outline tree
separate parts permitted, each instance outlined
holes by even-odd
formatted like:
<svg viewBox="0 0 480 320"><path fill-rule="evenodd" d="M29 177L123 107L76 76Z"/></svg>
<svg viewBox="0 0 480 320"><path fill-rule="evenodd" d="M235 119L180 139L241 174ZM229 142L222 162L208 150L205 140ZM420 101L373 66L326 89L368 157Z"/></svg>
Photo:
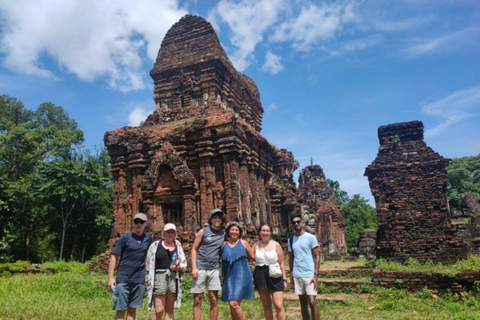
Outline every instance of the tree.
<svg viewBox="0 0 480 320"><path fill-rule="evenodd" d="M105 200L105 196L109 193L105 193L105 184L109 181L101 162L92 157L87 155L85 160L81 157L76 157L67 160L61 159L44 163L40 169L37 184L39 187L39 197L42 201L48 207L48 211L53 213L60 219L62 232L60 241L59 260L64 259L64 247L66 239L66 232L70 222L75 222L75 229L81 232L82 238L86 246L87 234L91 224L95 223L97 214L96 209L101 209L105 213L105 209L100 207L106 203L98 200ZM85 250L85 246L82 255L82 259L84 258Z"/></svg>
<svg viewBox="0 0 480 320"><path fill-rule="evenodd" d="M41 221L45 212L43 208L35 203L35 191L32 187L32 181L35 177L39 166L45 162L52 161L59 158L70 158L72 149L81 147L83 140L83 132L79 129L75 120L69 118L64 109L51 103L44 103L35 111L25 109L24 104L12 97L0 96L0 176L1 180L0 203L0 258L9 256L14 242L19 243L19 238L23 236L24 254L22 258L30 260L29 249L31 232L38 221ZM14 256L19 257L18 251Z"/></svg>
<svg viewBox="0 0 480 320"><path fill-rule="evenodd" d="M475 156L465 157L452 159L447 168L447 187L450 211L461 210L463 205L462 200L463 195L468 192L472 192L478 201L480 201L480 155Z"/></svg>
<svg viewBox="0 0 480 320"><path fill-rule="evenodd" d="M327 186L333 189L335 193L335 200L336 204L340 206L346 204L350 199L347 192L343 190L340 189L340 185L338 181L335 181L327 178L326 180Z"/></svg>
<svg viewBox="0 0 480 320"><path fill-rule="evenodd" d="M71 237L67 241L67 247L70 253L70 259L83 262L94 255L98 255L106 250L106 245L110 235L112 220L113 190L112 186L113 182L109 164L110 159L105 149L94 155L87 154L84 160L86 170L94 179L93 184L96 188L96 192L87 197L82 201L81 205L77 205L77 212L73 217L67 234Z"/></svg>
<svg viewBox="0 0 480 320"><path fill-rule="evenodd" d="M358 194L355 194L347 203L341 206L342 211L344 215L345 222L346 228L346 234L347 246L351 248L355 245L355 241L359 236L360 233L370 229L374 231L377 227L377 223L376 210L372 206L368 204L368 200L362 197Z"/></svg>

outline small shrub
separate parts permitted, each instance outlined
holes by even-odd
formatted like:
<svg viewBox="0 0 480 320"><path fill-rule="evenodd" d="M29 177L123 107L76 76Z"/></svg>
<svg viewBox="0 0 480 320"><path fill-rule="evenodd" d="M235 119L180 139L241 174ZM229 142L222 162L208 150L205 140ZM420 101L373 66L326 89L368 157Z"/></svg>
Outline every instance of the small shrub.
<svg viewBox="0 0 480 320"><path fill-rule="evenodd" d="M11 275L12 274L8 271L2 271L2 274L1 272L0 277L10 277Z"/></svg>
<svg viewBox="0 0 480 320"><path fill-rule="evenodd" d="M35 268L27 261L19 260L13 263L8 263L0 265L0 268L11 272L27 272Z"/></svg>

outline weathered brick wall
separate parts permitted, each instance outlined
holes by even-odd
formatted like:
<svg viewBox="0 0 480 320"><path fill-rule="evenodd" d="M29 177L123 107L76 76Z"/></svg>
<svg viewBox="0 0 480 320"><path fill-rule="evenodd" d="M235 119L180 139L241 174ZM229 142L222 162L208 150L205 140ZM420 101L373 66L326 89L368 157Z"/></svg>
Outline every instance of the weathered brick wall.
<svg viewBox="0 0 480 320"><path fill-rule="evenodd" d="M466 290L472 290L475 285L480 281L480 272L463 272L459 273L454 276L451 276L436 272L432 273L426 272L411 272L387 271L373 270L373 281L376 286L380 286L388 288L406 289L412 291L417 291L426 288L433 290L442 291L460 292Z"/></svg>
<svg viewBox="0 0 480 320"><path fill-rule="evenodd" d="M446 168L450 159L444 158L427 146L423 140L423 124L417 121L382 126L378 130L380 145L377 157L366 169L365 174L368 178L371 190L375 199L378 221L377 243L376 256L403 262L411 257L423 261L429 260L436 261L455 261L460 258L466 258L469 252L469 247L456 233L455 227L450 223L446 187Z"/></svg>
<svg viewBox="0 0 480 320"><path fill-rule="evenodd" d="M335 202L335 197L334 190L326 185L326 178L322 168L318 165L311 165L304 168L299 175L299 186L297 192L297 202L299 207L302 207L302 211L308 215L309 224L306 230L316 235L320 246L320 250L323 255L331 255L336 254L345 255L347 250L346 245L344 216L339 207Z"/></svg>

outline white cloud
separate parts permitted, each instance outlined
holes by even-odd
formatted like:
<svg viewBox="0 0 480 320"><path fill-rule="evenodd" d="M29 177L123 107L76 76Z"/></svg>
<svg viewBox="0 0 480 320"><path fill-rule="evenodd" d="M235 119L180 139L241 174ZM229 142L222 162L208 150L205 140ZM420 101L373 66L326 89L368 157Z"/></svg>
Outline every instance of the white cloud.
<svg viewBox="0 0 480 320"><path fill-rule="evenodd" d="M274 111L278 109L278 107L275 103L271 103L267 108L267 110L272 111Z"/></svg>
<svg viewBox="0 0 480 320"><path fill-rule="evenodd" d="M145 121L149 113L147 109L140 107L135 107L130 113L128 116L128 125L131 126L139 126L142 121Z"/></svg>
<svg viewBox="0 0 480 320"><path fill-rule="evenodd" d="M285 22L281 23L270 38L271 41L278 42L292 41L295 50L307 52L311 50L314 45L321 41L333 39L341 32L346 24L357 20L356 16L353 10L355 4L342 2L326 3L320 6L311 4L307 7L303 7L298 15Z"/></svg>
<svg viewBox="0 0 480 320"><path fill-rule="evenodd" d="M262 65L262 70L273 75L278 73L284 69L284 67L281 62L281 57L269 51L266 54L266 60L263 66Z"/></svg>
<svg viewBox="0 0 480 320"><path fill-rule="evenodd" d="M423 15L421 16L411 17L403 19L391 20L383 20L377 17L377 20L372 20L372 25L378 30L390 32L407 30L416 29L422 26L429 24L435 20L432 15Z"/></svg>
<svg viewBox="0 0 480 320"><path fill-rule="evenodd" d="M209 14L209 19L216 21L216 15L228 25L232 34L230 38L231 44L237 48L230 56L233 63L239 71L245 70L254 60L254 51L257 44L263 40L263 35L267 29L277 21L279 13L282 11L285 4L285 0L244 0L240 1L224 0L220 0L216 7Z"/></svg>
<svg viewBox="0 0 480 320"><path fill-rule="evenodd" d="M106 78L111 88L125 92L144 88L145 73L142 64L141 54L145 49L150 60L154 61L162 38L171 25L187 12L179 7L176 0L111 1L85 0L64 0L60 1L44 0L30 1L26 0L0 1L0 17L1 29L0 40L1 50L5 55L5 66L15 72L59 80L58 69L74 74L81 80L92 81L100 77ZM55 66L44 64L45 55L55 63Z"/></svg>
<svg viewBox="0 0 480 320"><path fill-rule="evenodd" d="M373 35L365 38L352 40L344 43L341 43L338 48L329 50L329 54L333 56L340 56L349 53L361 51L377 45L383 41L383 37L380 35Z"/></svg>
<svg viewBox="0 0 480 320"><path fill-rule="evenodd" d="M415 40L416 43L405 49L405 53L410 57L414 57L423 55L428 54L436 53L441 50L449 49L450 50L454 50L460 47L464 47L466 45L478 45L478 43L474 41L472 43L472 39L478 39L480 36L480 28L468 28L455 32L450 33L442 36L429 39L425 39Z"/></svg>
<svg viewBox="0 0 480 320"><path fill-rule="evenodd" d="M474 116L478 116L480 109L480 85L467 89L454 92L445 98L435 102L426 105L422 107L422 112L430 116L439 117L442 121L440 124L433 128L426 131L425 136L430 137L440 134L453 125L463 120Z"/></svg>

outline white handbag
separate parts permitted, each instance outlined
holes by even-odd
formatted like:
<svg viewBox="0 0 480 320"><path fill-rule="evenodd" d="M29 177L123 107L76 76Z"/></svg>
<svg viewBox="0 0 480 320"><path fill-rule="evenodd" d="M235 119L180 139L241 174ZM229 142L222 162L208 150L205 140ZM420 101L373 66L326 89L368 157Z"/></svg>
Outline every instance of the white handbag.
<svg viewBox="0 0 480 320"><path fill-rule="evenodd" d="M272 278L280 278L282 275L282 271L278 262L273 263L275 264L270 264L268 265L269 269L269 276Z"/></svg>

